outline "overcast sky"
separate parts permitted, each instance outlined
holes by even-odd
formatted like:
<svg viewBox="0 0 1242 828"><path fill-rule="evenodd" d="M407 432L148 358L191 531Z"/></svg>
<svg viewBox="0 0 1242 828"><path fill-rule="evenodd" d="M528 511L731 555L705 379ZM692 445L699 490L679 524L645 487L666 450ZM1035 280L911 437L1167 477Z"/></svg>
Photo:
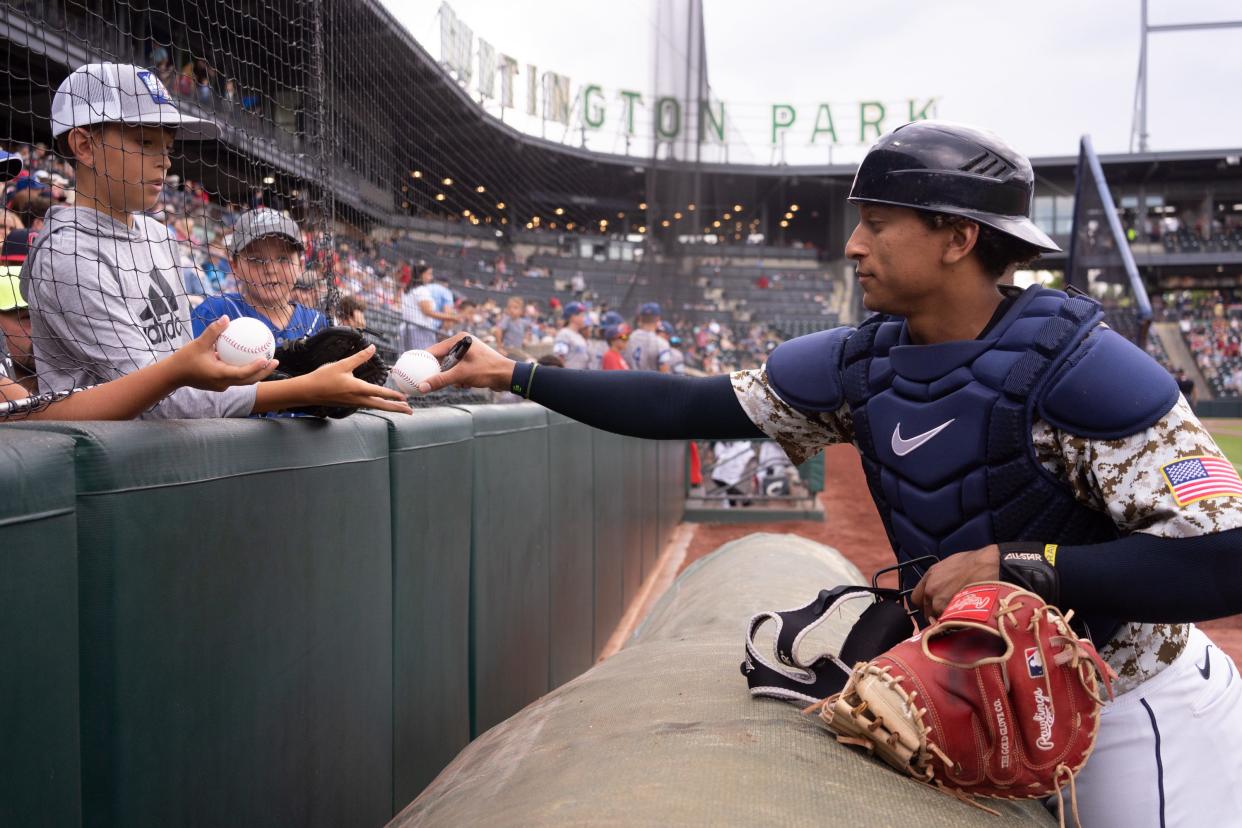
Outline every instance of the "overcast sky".
<svg viewBox="0 0 1242 828"><path fill-rule="evenodd" d="M714 98L727 102L730 117L754 144L762 144L770 130L770 103L796 103L799 121L789 136L804 146L819 102L831 102L839 130L857 135L858 101L937 97L938 117L990 127L1032 156L1075 154L1079 134L1090 133L1101 153L1127 150L1139 53L1139 0L870 0L861 3L836 0L704 0L709 76ZM610 89L650 90L655 7L651 0L623 3L590 0L450 0L458 17L499 51L571 77L574 89L589 81ZM1149 129L1151 149L1242 148L1242 28L1204 32L1151 34L1149 44ZM1148 0L1151 24L1242 19L1242 0ZM433 54L439 55L438 1L383 0L388 7ZM905 119L891 114L886 129ZM849 147L836 160L850 160Z"/></svg>

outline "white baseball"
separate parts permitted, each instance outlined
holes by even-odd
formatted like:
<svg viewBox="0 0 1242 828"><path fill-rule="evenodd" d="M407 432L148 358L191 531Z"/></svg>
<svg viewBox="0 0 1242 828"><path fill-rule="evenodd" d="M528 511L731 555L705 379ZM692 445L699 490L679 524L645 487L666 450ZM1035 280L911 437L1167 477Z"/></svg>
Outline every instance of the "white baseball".
<svg viewBox="0 0 1242 828"><path fill-rule="evenodd" d="M230 321L224 332L220 336L215 345L216 352L221 361L232 366L245 366L259 359L271 359L275 350L275 344L272 332L266 325L257 319L242 317Z"/></svg>
<svg viewBox="0 0 1242 828"><path fill-rule="evenodd" d="M419 383L440 372L440 366L437 358L425 350L410 350L402 354L397 361L391 372L394 383L400 391L408 395L413 395L419 393L417 387Z"/></svg>

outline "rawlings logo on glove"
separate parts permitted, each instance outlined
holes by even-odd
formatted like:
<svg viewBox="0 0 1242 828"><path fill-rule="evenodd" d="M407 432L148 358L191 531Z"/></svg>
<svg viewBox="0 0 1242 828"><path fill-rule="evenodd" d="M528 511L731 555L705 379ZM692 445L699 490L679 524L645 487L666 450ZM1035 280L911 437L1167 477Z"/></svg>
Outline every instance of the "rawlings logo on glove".
<svg viewBox="0 0 1242 828"><path fill-rule="evenodd" d="M1041 798L1057 794L1067 784L1077 819L1073 780L1094 747L1102 704L1101 687L1111 697L1111 673L1090 642L1072 632L1066 616L1032 592L1000 582L970 585L956 595L936 624L869 661L857 663L842 691L811 707L843 743L863 747L897 769L949 793L1013 799Z"/></svg>

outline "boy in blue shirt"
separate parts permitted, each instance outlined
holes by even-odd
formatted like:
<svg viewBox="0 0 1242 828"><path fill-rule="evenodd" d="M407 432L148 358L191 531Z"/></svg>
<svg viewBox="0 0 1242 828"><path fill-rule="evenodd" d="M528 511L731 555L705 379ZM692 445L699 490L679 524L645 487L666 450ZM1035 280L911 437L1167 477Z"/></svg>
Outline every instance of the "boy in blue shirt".
<svg viewBox="0 0 1242 828"><path fill-rule="evenodd" d="M278 345L310 335L329 325L322 313L293 301L291 297L295 282L302 275L304 246L296 222L277 211L265 207L245 212L238 220L228 246L232 268L237 276L239 293L207 297L192 313L193 335L198 336L213 320L225 315L233 319L247 317L258 319L270 328Z"/></svg>

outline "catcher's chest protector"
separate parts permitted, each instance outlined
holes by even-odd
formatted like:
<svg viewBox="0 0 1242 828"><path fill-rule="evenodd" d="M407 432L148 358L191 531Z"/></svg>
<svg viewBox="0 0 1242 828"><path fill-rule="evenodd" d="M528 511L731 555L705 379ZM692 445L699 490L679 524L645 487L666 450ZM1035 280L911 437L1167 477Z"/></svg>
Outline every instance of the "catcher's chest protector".
<svg viewBox="0 0 1242 828"><path fill-rule="evenodd" d="M909 344L903 320L884 317L869 319L845 342L841 360L843 393L852 411L856 438L869 487L900 562L928 555L939 557L996 543L1025 540L1052 543L1092 543L1118 536L1108 516L1078 504L1070 490L1039 466L1031 439L1036 404L1052 379L1101 318L1097 303L1049 289L1029 289L1021 294L985 339L920 346ZM913 587L921 573L907 570L906 588Z"/></svg>

